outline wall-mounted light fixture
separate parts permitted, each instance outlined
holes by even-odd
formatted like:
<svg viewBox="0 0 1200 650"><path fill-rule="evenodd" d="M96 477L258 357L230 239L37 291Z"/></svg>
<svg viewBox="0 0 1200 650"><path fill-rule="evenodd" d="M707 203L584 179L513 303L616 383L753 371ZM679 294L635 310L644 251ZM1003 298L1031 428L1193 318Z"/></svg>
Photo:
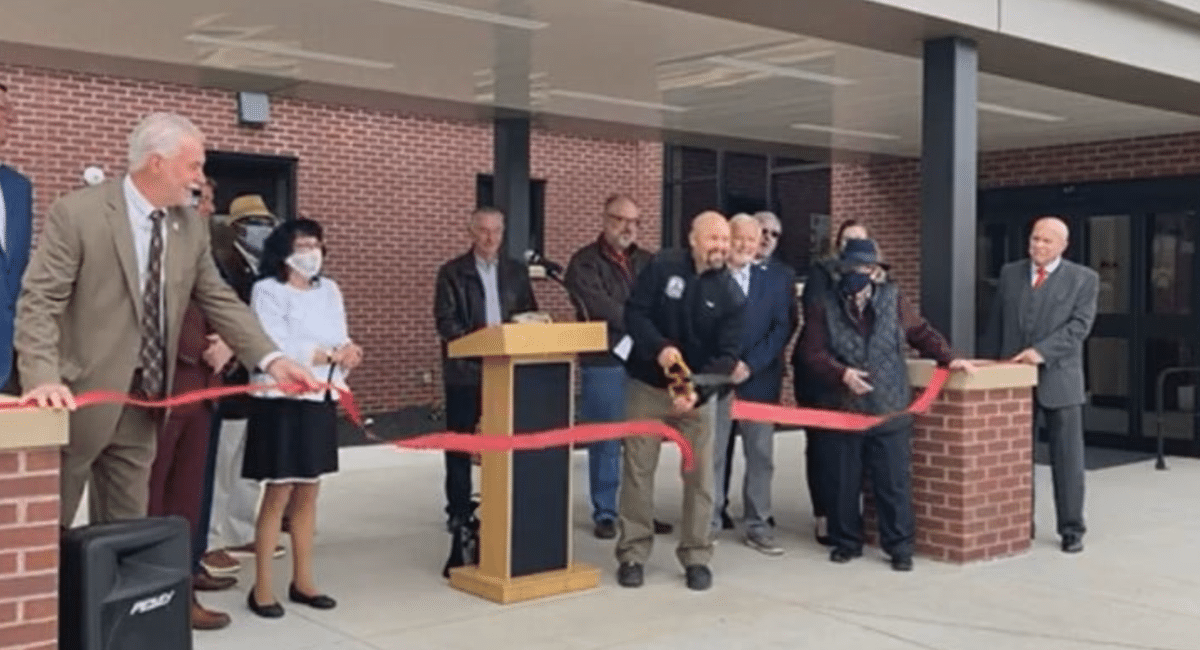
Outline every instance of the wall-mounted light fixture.
<svg viewBox="0 0 1200 650"><path fill-rule="evenodd" d="M244 126L261 127L265 126L269 121L270 105L268 94L260 92L238 92L238 114L239 124Z"/></svg>

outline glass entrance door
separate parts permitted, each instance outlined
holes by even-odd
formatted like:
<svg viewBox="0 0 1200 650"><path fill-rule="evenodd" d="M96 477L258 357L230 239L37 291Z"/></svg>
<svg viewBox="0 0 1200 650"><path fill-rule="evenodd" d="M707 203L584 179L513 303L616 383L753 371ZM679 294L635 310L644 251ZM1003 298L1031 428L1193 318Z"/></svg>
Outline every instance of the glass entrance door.
<svg viewBox="0 0 1200 650"><path fill-rule="evenodd" d="M1090 338L1085 342L1084 356L1087 397L1083 413L1085 430L1097 436L1127 437L1134 433L1136 425L1133 421L1138 408L1138 397L1130 387L1136 385L1137 367L1132 362L1136 346L1137 317L1133 308L1132 290L1135 267L1132 240L1133 220L1130 215L1087 215L1074 218L1075 242L1067 257L1096 271L1099 276L1096 316Z"/></svg>
<svg viewBox="0 0 1200 650"><path fill-rule="evenodd" d="M1197 386L1200 380L1200 320L1197 316L1200 292L1200 259L1195 250L1200 221L1200 179L1190 178L1034 188L1004 189L981 193L978 232L979 323L982 331L999 269L1006 262L1027 257L1027 237L1037 215L1056 214L1065 217L1072 232L1066 258L1094 269L1101 277L1095 323L1085 347L1085 374L1088 390L1083 416L1089 444L1151 450L1161 426L1169 453L1200 455L1197 421Z"/></svg>
<svg viewBox="0 0 1200 650"><path fill-rule="evenodd" d="M1176 441L1196 441L1196 390L1200 361L1196 356L1197 322L1194 296L1197 259L1195 248L1199 214L1194 210L1150 214L1147 218L1145 243L1148 272L1145 277L1144 340L1144 407L1141 426L1144 435L1155 436L1160 426L1165 439Z"/></svg>

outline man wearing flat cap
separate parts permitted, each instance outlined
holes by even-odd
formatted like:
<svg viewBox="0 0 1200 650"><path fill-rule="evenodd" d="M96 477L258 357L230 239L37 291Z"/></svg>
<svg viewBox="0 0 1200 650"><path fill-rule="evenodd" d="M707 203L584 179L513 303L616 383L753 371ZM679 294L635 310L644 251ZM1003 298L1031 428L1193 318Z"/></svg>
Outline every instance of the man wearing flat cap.
<svg viewBox="0 0 1200 650"><path fill-rule="evenodd" d="M821 407L873 415L896 414L910 406L911 394L904 348L905 343L950 369L974 372L972 364L953 355L946 341L912 306L892 280L877 273L881 265L874 240L848 239L833 270L830 289L819 299L806 301L804 319L806 324L799 343L808 375L823 385ZM864 472L870 477L877 505L881 546L890 556L893 570L911 571L915 537L915 519L912 506L910 473L912 421L909 416L894 417L864 432L848 432L831 437L829 459L835 466L829 475L837 477L829 500L828 525L832 542L831 561L842 564L862 554L863 539L860 497Z"/></svg>

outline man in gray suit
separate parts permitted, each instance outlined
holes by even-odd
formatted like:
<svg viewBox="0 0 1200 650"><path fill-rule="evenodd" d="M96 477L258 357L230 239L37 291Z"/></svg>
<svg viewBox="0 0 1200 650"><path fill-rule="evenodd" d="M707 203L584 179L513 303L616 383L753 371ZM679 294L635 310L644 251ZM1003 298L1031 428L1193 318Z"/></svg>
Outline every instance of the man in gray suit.
<svg viewBox="0 0 1200 650"><path fill-rule="evenodd" d="M1081 552L1085 530L1083 512L1085 475L1082 406L1086 402L1083 366L1083 344L1092 327L1096 311L1099 280L1096 271L1061 258L1069 239L1068 226L1056 217L1043 217L1035 223L1029 242L1029 259L1009 263L1002 268L987 330L981 342L982 355L1038 366L1034 421L1044 420L1049 431L1051 460L1058 532L1062 539L1062 551L1069 553Z"/></svg>

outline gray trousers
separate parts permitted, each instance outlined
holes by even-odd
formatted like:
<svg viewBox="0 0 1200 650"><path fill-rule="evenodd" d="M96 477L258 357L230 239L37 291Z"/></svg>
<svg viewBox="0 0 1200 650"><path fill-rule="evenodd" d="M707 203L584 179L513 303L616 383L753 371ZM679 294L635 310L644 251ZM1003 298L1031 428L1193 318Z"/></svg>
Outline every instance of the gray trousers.
<svg viewBox="0 0 1200 650"><path fill-rule="evenodd" d="M735 431L741 436L746 466L743 483L743 517L746 534L766 533L768 526L767 520L771 515L771 488L774 470L773 455L774 425L770 423L731 420L730 412L734 394L730 393L717 402L715 411L714 442L713 454L715 486L724 486L726 479L728 444ZM714 491L714 507L711 526L713 533L721 529L721 513L724 509L726 496L721 488Z"/></svg>
<svg viewBox="0 0 1200 650"><path fill-rule="evenodd" d="M1049 434L1049 445L1056 515L1056 527L1059 535L1073 534L1082 535L1087 531L1084 521L1085 474L1084 443L1082 420L1082 408L1079 404L1055 409L1035 406L1035 428L1040 418L1044 419Z"/></svg>
<svg viewBox="0 0 1200 650"><path fill-rule="evenodd" d="M676 550L677 559L685 566L709 564L713 551L712 540L708 530L712 509L713 480L712 465L714 411L711 399L703 405L681 415L671 413L672 401L667 391L630 378L627 384L627 419L632 420L656 419L678 430L693 447L694 463L692 471L682 472L683 488L682 518L679 544ZM622 472L619 491L620 533L616 547L618 561L644 564L650 556L654 540L654 479L658 464L662 438L638 435L626 438L623 443Z"/></svg>

